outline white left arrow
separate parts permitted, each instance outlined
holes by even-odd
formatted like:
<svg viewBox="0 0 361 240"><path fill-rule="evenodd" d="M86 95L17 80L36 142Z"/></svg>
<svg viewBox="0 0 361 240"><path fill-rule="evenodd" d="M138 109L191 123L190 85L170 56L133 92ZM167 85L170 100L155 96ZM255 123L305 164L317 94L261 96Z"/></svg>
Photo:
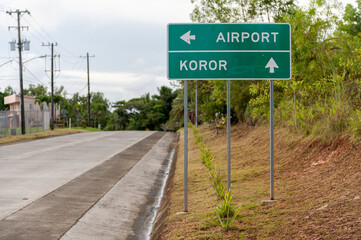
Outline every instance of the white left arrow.
<svg viewBox="0 0 361 240"><path fill-rule="evenodd" d="M267 64L265 68L270 68L270 73L274 73L274 68L279 68L277 64L272 57Z"/></svg>
<svg viewBox="0 0 361 240"><path fill-rule="evenodd" d="M191 33L191 31L186 32L184 35L183 34L180 38L189 44L191 44L191 41L189 40L195 40L196 38L196 36L194 35L190 35Z"/></svg>

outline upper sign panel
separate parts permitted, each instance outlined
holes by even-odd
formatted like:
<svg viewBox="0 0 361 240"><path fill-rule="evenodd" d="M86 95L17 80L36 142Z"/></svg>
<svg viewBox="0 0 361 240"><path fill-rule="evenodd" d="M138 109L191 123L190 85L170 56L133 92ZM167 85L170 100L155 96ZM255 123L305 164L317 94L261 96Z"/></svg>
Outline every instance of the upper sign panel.
<svg viewBox="0 0 361 240"><path fill-rule="evenodd" d="M289 79L291 76L291 30L289 24L168 24L168 79Z"/></svg>
<svg viewBox="0 0 361 240"><path fill-rule="evenodd" d="M168 27L169 51L192 50L286 50L290 50L290 24L169 24Z"/></svg>

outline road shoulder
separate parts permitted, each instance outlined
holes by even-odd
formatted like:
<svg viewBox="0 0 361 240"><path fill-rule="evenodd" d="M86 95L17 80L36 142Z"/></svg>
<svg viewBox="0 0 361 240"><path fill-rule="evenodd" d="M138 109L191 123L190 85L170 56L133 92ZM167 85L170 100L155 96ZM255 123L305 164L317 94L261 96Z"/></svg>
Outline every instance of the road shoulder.
<svg viewBox="0 0 361 240"><path fill-rule="evenodd" d="M128 240L141 239L147 239L152 225L159 200L161 196L163 183L167 177L169 169L169 164L171 160L170 149L175 147L176 134L172 133L167 133L154 146L102 199L98 202L61 238L62 240L81 239L124 239Z"/></svg>

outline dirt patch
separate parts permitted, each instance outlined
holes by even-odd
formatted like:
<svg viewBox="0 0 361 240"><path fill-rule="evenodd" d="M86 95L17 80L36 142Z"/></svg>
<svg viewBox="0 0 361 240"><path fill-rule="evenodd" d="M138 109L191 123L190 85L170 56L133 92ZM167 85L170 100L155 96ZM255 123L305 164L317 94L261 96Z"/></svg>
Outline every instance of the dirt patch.
<svg viewBox="0 0 361 240"><path fill-rule="evenodd" d="M178 157L171 194L169 212L161 239L238 239L244 234L243 239L361 239L361 218L359 213L361 208L361 163L360 159L361 149L360 143L351 142L347 136L341 136L327 142L322 140L291 133L286 129L275 129L275 196L277 201L273 203L262 204L262 200L269 199L269 126L253 127L239 125L232 127L232 176L231 181L235 204L242 209L240 215L234 224L232 229L226 232L209 220L208 215L213 214L213 206L218 202L208 178L206 168L200 163L200 153L194 141L193 133L189 131L189 214L183 215L176 214L182 211L183 203L183 135L180 139ZM199 130L204 139L205 144L212 152L222 176L226 179L226 134L224 129L216 135L215 130L203 125Z"/></svg>

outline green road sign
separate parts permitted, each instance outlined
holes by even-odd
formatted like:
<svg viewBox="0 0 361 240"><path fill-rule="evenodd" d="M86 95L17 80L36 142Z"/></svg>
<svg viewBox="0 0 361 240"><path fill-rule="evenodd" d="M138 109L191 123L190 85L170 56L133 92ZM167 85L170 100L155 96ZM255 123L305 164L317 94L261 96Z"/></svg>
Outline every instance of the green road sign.
<svg viewBox="0 0 361 240"><path fill-rule="evenodd" d="M291 79L291 40L290 36L291 30L289 24L168 24L168 79L188 80L217 79L225 80L234 79L244 80L265 79Z"/></svg>

